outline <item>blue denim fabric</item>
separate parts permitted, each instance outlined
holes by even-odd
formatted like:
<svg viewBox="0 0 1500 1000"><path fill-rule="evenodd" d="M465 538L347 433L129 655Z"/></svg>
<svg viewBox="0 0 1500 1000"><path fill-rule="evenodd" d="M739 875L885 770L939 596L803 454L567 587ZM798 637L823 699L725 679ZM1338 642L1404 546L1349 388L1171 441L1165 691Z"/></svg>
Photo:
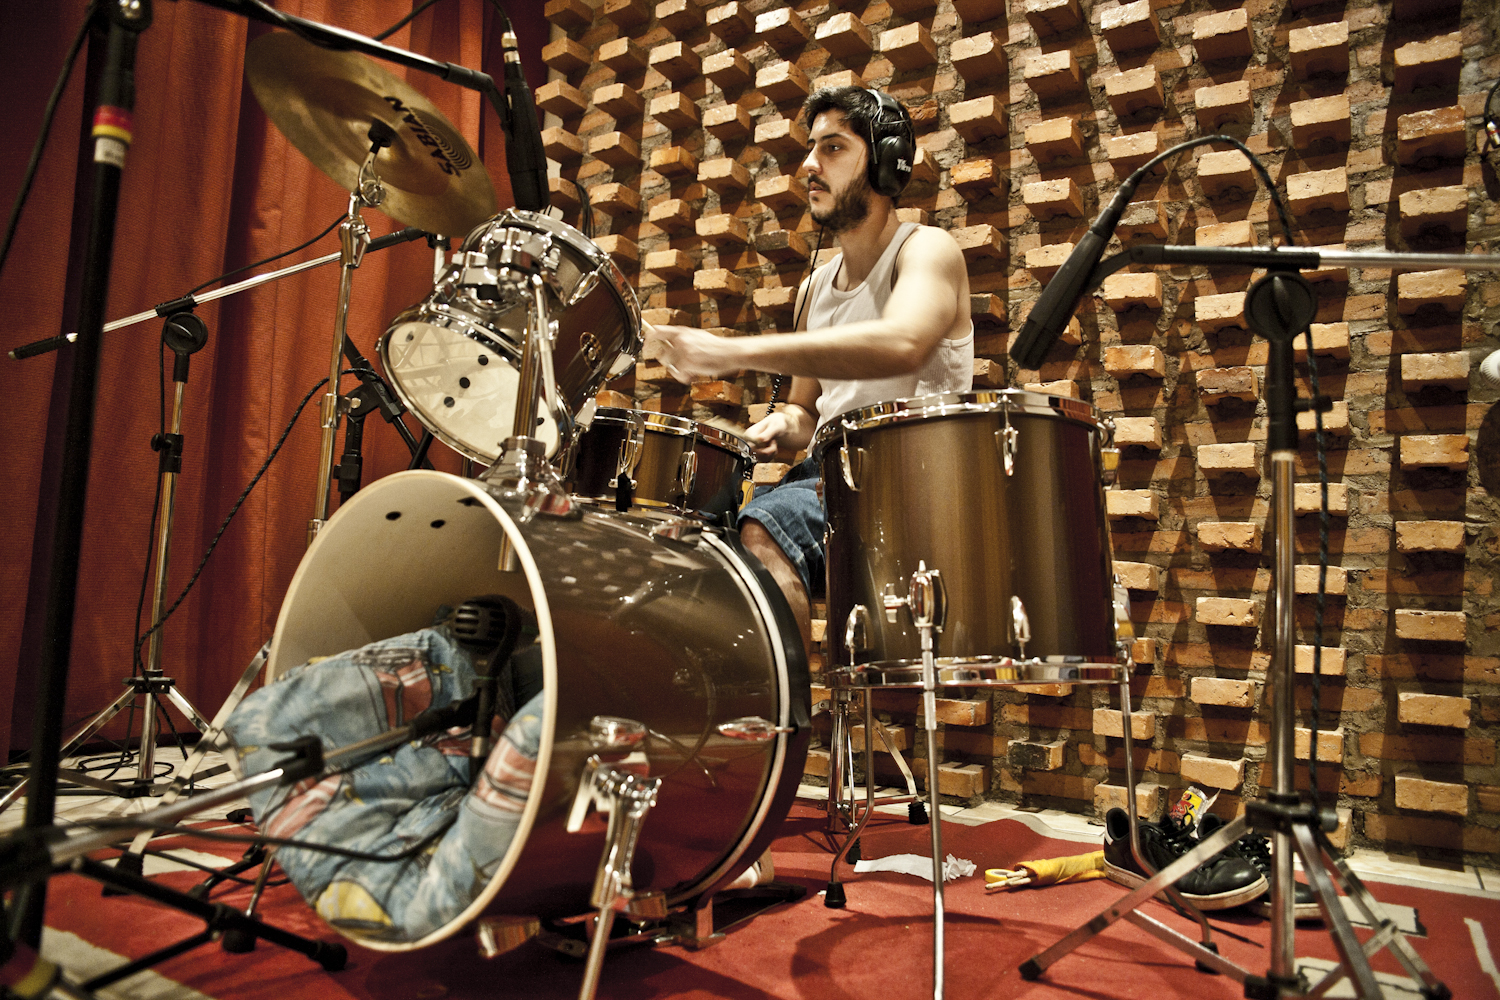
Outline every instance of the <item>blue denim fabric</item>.
<svg viewBox="0 0 1500 1000"><path fill-rule="evenodd" d="M328 923L351 936L410 942L434 932L458 916L486 886L513 840L531 783L540 739L543 703L539 692L510 720L472 791L469 776L469 729L453 730L411 743L336 776L306 779L290 790L281 787L258 790L249 800L263 833L382 855L397 853L451 823L440 837L414 856L394 863L352 859L304 848L278 847L275 857L302 894ZM424 629L299 667L244 699L226 727L249 776L273 768L287 755L268 746L314 734L330 749L383 733L430 707L445 707L468 697L475 688L475 671L469 656L444 629Z"/></svg>
<svg viewBox="0 0 1500 1000"><path fill-rule="evenodd" d="M757 487L751 499L740 512L737 523L750 519L759 522L775 540L795 567L810 595L822 593L824 578L824 554L823 541L826 516L819 488L820 472L817 464L810 455L790 470L780 483Z"/></svg>

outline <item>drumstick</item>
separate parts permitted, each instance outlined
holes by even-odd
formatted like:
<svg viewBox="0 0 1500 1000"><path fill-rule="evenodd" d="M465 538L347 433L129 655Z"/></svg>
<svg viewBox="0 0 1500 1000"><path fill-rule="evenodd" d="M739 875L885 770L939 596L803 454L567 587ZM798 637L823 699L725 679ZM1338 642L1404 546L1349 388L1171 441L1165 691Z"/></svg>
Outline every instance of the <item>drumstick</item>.
<svg viewBox="0 0 1500 1000"><path fill-rule="evenodd" d="M735 435L740 437L744 436L746 427L735 422L713 415L711 415L698 421L698 422Z"/></svg>

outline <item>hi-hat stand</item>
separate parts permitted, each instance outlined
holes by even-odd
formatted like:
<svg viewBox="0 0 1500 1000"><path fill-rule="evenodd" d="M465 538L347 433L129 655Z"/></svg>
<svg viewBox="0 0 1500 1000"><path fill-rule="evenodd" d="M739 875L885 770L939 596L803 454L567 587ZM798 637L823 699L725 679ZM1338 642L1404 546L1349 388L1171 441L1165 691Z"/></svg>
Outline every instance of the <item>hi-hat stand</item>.
<svg viewBox="0 0 1500 1000"><path fill-rule="evenodd" d="M1298 271L1333 266L1422 269L1445 267L1500 272L1500 256L1277 248L1208 248L1150 245L1133 247L1096 265L1085 283L1085 290L1096 289L1107 275L1132 263L1159 265L1229 264L1269 270L1246 293L1246 316L1251 329L1269 342L1265 395L1268 415L1268 452L1272 476L1273 595L1272 656L1268 676L1273 710L1269 758L1274 783L1266 799L1247 801L1245 815L1231 821L1133 891L1019 967L1024 979L1035 980L1057 961L1118 920L1126 919L1197 960L1200 966L1227 974L1244 983L1245 995L1253 1000L1321 995L1347 976L1360 1000L1378 1000L1384 995L1369 964L1369 956L1388 946L1426 999L1441 1000L1451 996L1326 838L1338 823L1331 811L1318 808L1315 789L1307 799L1297 794L1294 782L1294 472L1298 447L1297 410L1326 410L1327 400L1297 400L1293 364L1295 337L1307 331L1316 313L1316 294ZM1270 835L1273 843L1271 964L1265 976L1255 975L1136 910L1206 860L1231 847L1250 828ZM1300 858L1340 963L1311 987L1295 965L1294 856ZM1136 819L1128 689L1122 689L1126 777L1133 842ZM1361 943L1338 896L1341 888L1376 932ZM1045 353L1048 343L1028 345L1032 359Z"/></svg>

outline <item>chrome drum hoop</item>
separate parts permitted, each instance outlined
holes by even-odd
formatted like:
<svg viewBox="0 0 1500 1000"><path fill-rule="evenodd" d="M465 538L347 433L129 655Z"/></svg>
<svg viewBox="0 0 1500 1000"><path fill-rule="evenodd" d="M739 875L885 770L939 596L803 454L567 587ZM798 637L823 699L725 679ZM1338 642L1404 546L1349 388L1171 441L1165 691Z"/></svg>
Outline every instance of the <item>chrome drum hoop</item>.
<svg viewBox="0 0 1500 1000"><path fill-rule="evenodd" d="M668 532L654 519L579 509L564 517L527 509L521 497L493 495L479 482L429 470L396 473L368 486L338 510L311 545L287 591L269 653L266 677L273 680L304 661L431 625L439 605L454 606L478 594L504 594L535 617L542 656L545 709L536 772L513 843L491 881L459 916L418 942L355 937L359 944L381 951L408 951L441 941L487 912L560 918L590 911L590 884L604 844L603 823L572 835L564 829L585 760L594 752L587 724L597 715L621 716L644 723L651 735L642 747L663 788L635 854L635 888L663 891L669 905L686 905L741 872L767 848L794 800L810 741L810 681L795 623L772 579L740 548L736 535L692 524L686 532ZM759 742L731 735L731 722L768 721L775 729ZM502 538L514 548L520 570L498 569Z"/></svg>
<svg viewBox="0 0 1500 1000"><path fill-rule="evenodd" d="M397 315L376 348L398 396L436 438L471 459L488 464L498 456L502 441L512 434L521 355L529 322L531 297L524 284L534 274L541 279L555 336L553 365L563 406L574 419L586 420L593 398L606 381L628 370L643 349L640 308L635 292L611 257L572 227L542 214L510 209L469 233L426 299ZM544 417L532 435L548 441L551 454L563 443L551 415L541 406Z"/></svg>
<svg viewBox="0 0 1500 1000"><path fill-rule="evenodd" d="M1005 389L962 393L940 394L901 398L851 410L832 419L819 430L808 452L819 460L826 447L846 433L910 421L980 413L1032 414L1058 417L1092 426L1100 425L1099 410L1090 403L1070 397L1016 389Z"/></svg>
<svg viewBox="0 0 1500 1000"><path fill-rule="evenodd" d="M1047 659L1020 659L1009 657L976 657L962 660L944 657L936 659L936 677L939 686L966 686L992 688L1006 688L1042 684L1117 684L1125 679L1126 664L1118 661L1067 662ZM894 660L858 664L856 668L839 667L828 672L828 681L833 688L853 689L864 688L923 689L921 660Z"/></svg>

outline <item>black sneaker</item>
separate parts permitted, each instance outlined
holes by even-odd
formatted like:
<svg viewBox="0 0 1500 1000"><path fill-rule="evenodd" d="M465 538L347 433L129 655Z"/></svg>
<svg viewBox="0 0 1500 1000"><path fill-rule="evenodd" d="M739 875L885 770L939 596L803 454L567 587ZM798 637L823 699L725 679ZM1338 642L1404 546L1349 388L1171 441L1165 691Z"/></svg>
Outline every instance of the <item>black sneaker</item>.
<svg viewBox="0 0 1500 1000"><path fill-rule="evenodd" d="M1226 909L1249 902L1266 892L1268 884L1264 875L1252 863L1237 855L1226 852L1210 859L1177 881L1175 887L1187 901L1202 910ZM1128 815L1123 809L1113 808L1106 813L1104 848L1105 867L1108 877L1120 884L1134 889L1149 879L1136 864L1130 849ZM1159 872L1197 844L1190 832L1168 816L1161 824L1142 821L1138 824L1141 850L1146 862Z"/></svg>
<svg viewBox="0 0 1500 1000"><path fill-rule="evenodd" d="M1271 876L1271 845L1269 839L1255 832L1248 832L1231 845L1230 850L1251 863L1269 880ZM1293 917L1298 920L1321 919L1321 910L1309 886L1301 882L1295 882ZM1206 839L1225 823L1220 817L1210 813L1200 819L1198 834L1199 839ZM1269 919L1272 915L1269 888L1264 897L1254 901L1253 912Z"/></svg>

